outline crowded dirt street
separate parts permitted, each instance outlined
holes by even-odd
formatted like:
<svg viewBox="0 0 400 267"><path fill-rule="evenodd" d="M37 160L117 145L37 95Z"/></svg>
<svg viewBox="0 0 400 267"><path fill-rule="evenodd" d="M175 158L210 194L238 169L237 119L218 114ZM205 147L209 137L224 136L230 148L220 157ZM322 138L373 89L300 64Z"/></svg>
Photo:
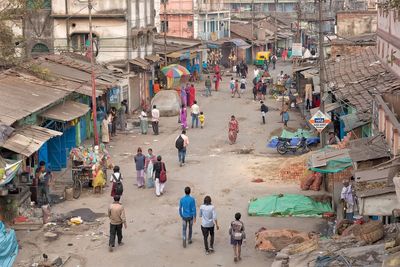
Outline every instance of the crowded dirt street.
<svg viewBox="0 0 400 267"><path fill-rule="evenodd" d="M94 194L87 188L79 199L65 202L52 206L52 214L66 214L70 211L82 208L89 209L99 216L93 222L71 227L59 229L58 239L50 241L44 237L45 230L33 231L16 231L21 248L15 266L29 266L40 259L43 253L68 258L64 266L131 266L135 267L182 266L234 266L233 253L229 240L228 230L236 212L240 212L246 229L247 239L243 247L242 256L243 260L238 265L255 267L260 266L270 266L273 260L264 252L256 251L254 234L261 227L278 229L287 228L308 232L320 229L323 220L314 218L274 217L252 217L247 214L248 203L252 198L279 193L296 193L300 191L298 184L283 182L275 175L278 168L282 168L286 158L279 155L275 150L267 149L266 144L272 132L283 128L279 111L279 103L272 99L267 99L266 103L269 108L266 125L261 124L260 103L252 100L253 96L249 87L241 98L231 98L228 83L231 77L224 75L220 92L213 92L211 97L204 97L204 82L197 84L197 101L206 118L205 128L189 128L187 132L190 142L187 151L187 161L185 166L179 167L175 139L180 132L180 126L177 122L177 117L160 117L160 135L156 136L150 132L146 135L141 135L137 127L126 133L120 133L112 139L108 148L115 164L120 166L124 181L124 191L121 201L125 208L127 219L127 229L123 229L124 246L118 247L112 252L108 252L109 221L106 215L107 209L112 200L110 196L111 186L104 188L103 194ZM210 195L216 210L220 228L215 234L215 253L205 256L199 217L193 228L193 243L182 249L182 224L178 211L179 200L184 194L185 186L190 186L198 208L206 195ZM168 178L164 194L157 198L153 189L138 189L136 185L136 175L133 158L139 146L145 151L151 147L155 154L162 156L167 168ZM239 131L237 143L231 146L228 141L228 122L231 115L235 115L239 123ZM300 115L295 111L291 111L288 127L299 128ZM291 68L289 64L278 64L276 71L272 71L272 77L276 76L281 69L288 74ZM59 174L58 183L67 182L71 179L69 171ZM259 184L251 181L258 178L265 180ZM247 81L251 85L252 73L251 70Z"/></svg>

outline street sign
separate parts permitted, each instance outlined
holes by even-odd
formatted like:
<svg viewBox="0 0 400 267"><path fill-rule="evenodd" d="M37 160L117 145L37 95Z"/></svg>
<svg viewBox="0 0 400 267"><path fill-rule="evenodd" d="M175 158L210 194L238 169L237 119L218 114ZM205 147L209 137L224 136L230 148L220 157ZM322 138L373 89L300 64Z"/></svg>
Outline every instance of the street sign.
<svg viewBox="0 0 400 267"><path fill-rule="evenodd" d="M325 114L319 110L312 116L312 117L309 121L310 124L314 126L314 128L320 132L331 122L331 119Z"/></svg>

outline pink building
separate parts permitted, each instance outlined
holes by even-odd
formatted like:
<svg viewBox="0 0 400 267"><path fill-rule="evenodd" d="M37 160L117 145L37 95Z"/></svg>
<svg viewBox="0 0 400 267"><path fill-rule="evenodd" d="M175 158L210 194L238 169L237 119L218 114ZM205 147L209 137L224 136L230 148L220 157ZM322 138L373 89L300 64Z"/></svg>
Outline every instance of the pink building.
<svg viewBox="0 0 400 267"><path fill-rule="evenodd" d="M230 12L226 10L223 10L223 0L161 0L160 9L160 32L166 31L168 36L186 38L191 38L205 40L217 40L225 37L229 37L230 31Z"/></svg>

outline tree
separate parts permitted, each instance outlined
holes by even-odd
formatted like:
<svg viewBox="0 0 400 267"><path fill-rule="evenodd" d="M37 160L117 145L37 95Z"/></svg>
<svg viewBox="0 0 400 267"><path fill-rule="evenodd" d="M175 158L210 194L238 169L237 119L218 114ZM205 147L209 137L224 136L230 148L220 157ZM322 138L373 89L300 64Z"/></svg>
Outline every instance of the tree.
<svg viewBox="0 0 400 267"><path fill-rule="evenodd" d="M23 36L16 35L13 28L16 21L22 22L27 12L30 11L50 7L50 0L0 0L0 66L4 68L5 67L9 67L19 63L23 57L20 53L17 53L17 48L22 48L19 50L23 51L23 45L24 41Z"/></svg>

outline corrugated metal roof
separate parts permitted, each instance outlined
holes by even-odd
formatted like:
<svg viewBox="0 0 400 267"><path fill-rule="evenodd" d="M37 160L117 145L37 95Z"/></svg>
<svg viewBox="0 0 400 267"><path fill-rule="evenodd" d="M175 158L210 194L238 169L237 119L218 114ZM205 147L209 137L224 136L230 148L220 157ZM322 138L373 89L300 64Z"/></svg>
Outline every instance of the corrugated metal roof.
<svg viewBox="0 0 400 267"><path fill-rule="evenodd" d="M344 129L347 133L348 132L361 126L368 124L369 121L365 121L360 119L357 113L353 113L349 114L340 116L340 118L343 122L345 127Z"/></svg>
<svg viewBox="0 0 400 267"><path fill-rule="evenodd" d="M243 40L238 38L234 38L236 39L232 39L229 41L227 42L231 42L234 43L237 47L244 48L248 48L252 46Z"/></svg>
<svg viewBox="0 0 400 267"><path fill-rule="evenodd" d="M130 60L130 63L139 67L145 70L149 69L150 65L149 62L144 59L137 57L137 58Z"/></svg>
<svg viewBox="0 0 400 267"><path fill-rule="evenodd" d="M71 92L54 88L49 86L26 82L17 77L6 76L0 80L0 103L0 122L9 126L15 122L36 112L61 99Z"/></svg>
<svg viewBox="0 0 400 267"><path fill-rule="evenodd" d="M59 121L66 122L73 120L82 116L86 114L89 110L90 109L88 105L80 103L73 101L67 101L63 103L55 106L51 108L40 114L40 116L50 119Z"/></svg>
<svg viewBox="0 0 400 267"><path fill-rule="evenodd" d="M62 133L60 132L33 125L20 129L17 129L11 136L11 137L6 140L4 144L0 145L2 147L28 157L32 155L34 152L38 151L45 142L53 137L62 135Z"/></svg>
<svg viewBox="0 0 400 267"><path fill-rule="evenodd" d="M353 161L357 162L370 160L384 158L390 158L390 151L388 146L385 140L383 135L378 135L370 137L352 140L349 142L350 148L349 154Z"/></svg>
<svg viewBox="0 0 400 267"><path fill-rule="evenodd" d="M375 53L375 48L368 47L363 50L328 61L326 65L326 73L332 92L338 100L348 101L350 105L355 107L357 111L357 117L362 121L369 121L371 117L372 111L373 95L377 94L390 93L396 90L400 90L400 79L394 74L387 70Z"/></svg>

